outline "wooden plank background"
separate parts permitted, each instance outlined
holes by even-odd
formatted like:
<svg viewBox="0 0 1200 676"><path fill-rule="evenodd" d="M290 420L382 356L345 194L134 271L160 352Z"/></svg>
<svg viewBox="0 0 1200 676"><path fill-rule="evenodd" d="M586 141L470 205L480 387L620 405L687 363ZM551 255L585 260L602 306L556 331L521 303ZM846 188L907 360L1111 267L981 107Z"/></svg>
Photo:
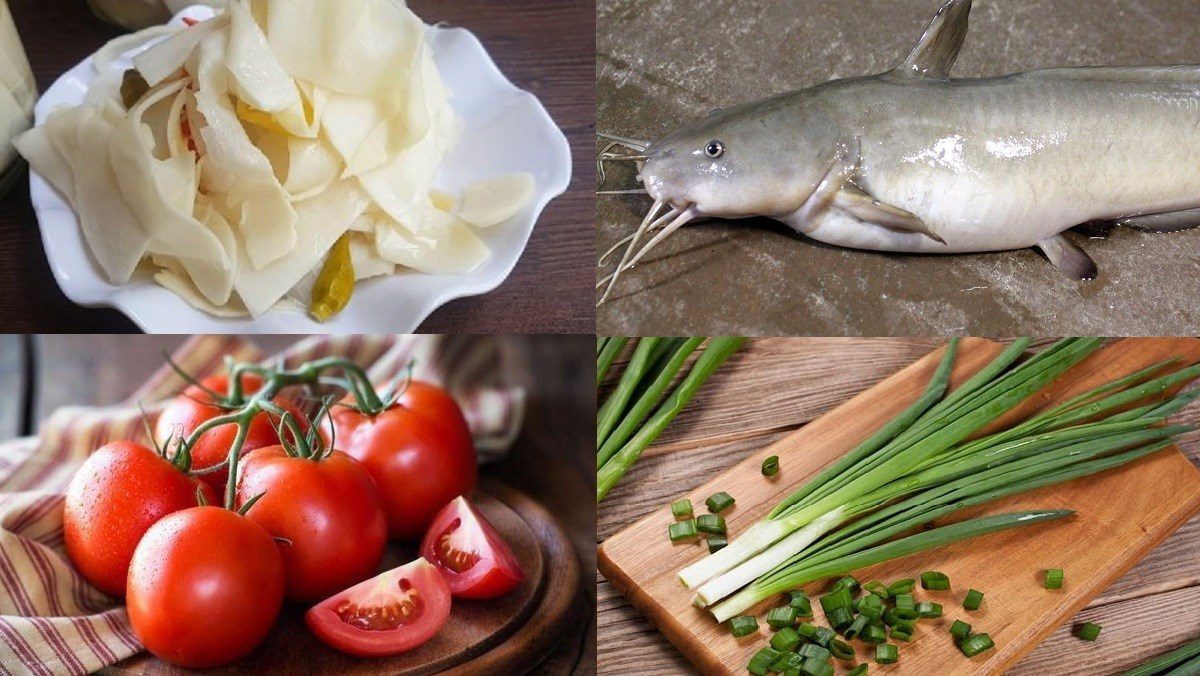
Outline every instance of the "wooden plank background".
<svg viewBox="0 0 1200 676"><path fill-rule="evenodd" d="M775 441L944 343L942 339L851 339L788 338L755 340L717 372L657 444L653 445L599 507L597 538L599 543L652 510L664 508L666 497L694 489L714 474ZM1073 622L1092 621L1104 626L1100 641L1088 644L1070 635L1070 623L1060 628L1010 674L1075 674L1093 676L1118 673L1155 655L1200 636L1200 517L1189 522L1091 603ZM603 652L598 668L601 673L675 674L692 671L686 661L606 580L598 579L598 630ZM1180 445L1192 461L1200 464L1200 433L1187 435ZM1200 423L1200 405L1194 404L1173 419L1180 422Z"/></svg>
<svg viewBox="0 0 1200 676"><path fill-rule="evenodd" d="M509 80L538 96L571 142L574 164L573 179L568 193L551 202L539 221L525 252L508 281L487 295L453 301L432 314L420 328L425 333L591 333L595 326L591 274L595 264L594 206L595 32L595 5L587 0L462 0L409 0L409 5L429 23L441 21L469 28L480 38ZM135 325L114 309L82 309L65 298L51 275L30 200L27 176L23 176L7 195L0 198L0 323L9 332L136 332ZM120 32L91 15L84 0L9 0L9 4L28 53L40 92L45 90L62 74Z"/></svg>
<svg viewBox="0 0 1200 676"><path fill-rule="evenodd" d="M583 571L595 570L594 534L596 525L589 497L594 489L593 431L594 425L594 340L589 336L538 336L514 338L520 358L536 367L528 379L529 403L524 426L508 458L485 467L483 475L499 479L535 498L556 517L572 539ZM161 353L179 346L188 336L0 336L0 440L32 434L40 420L62 405L103 405L121 401L162 364ZM574 628L537 669L538 673L583 676L594 673L596 649L595 587L585 574L581 590L590 620ZM250 338L269 352L294 343L294 337L263 336Z"/></svg>

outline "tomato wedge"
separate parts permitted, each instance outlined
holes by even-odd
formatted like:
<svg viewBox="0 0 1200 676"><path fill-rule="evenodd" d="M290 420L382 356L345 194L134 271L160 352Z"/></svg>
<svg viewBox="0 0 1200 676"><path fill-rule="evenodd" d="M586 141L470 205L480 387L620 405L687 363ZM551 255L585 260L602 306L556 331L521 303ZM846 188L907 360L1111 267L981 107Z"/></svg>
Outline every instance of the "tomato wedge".
<svg viewBox="0 0 1200 676"><path fill-rule="evenodd" d="M507 594L521 582L523 575L511 550L492 526L465 498L460 496L444 507L436 516L422 543L421 555L437 566L445 577L454 597L471 599L493 599Z"/></svg>
<svg viewBox="0 0 1200 676"><path fill-rule="evenodd" d="M386 572L332 596L309 610L305 616L306 625L325 643L336 649L356 656L371 657L396 655L418 647L434 636L444 625L449 615L451 602L450 590L445 580L434 566L421 557L414 561Z"/></svg>

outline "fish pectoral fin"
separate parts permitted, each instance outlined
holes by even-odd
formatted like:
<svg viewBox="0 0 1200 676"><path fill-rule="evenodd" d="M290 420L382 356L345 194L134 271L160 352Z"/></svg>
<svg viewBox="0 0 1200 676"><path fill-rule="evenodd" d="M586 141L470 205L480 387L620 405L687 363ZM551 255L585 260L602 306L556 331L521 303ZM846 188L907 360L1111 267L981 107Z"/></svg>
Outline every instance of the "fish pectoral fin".
<svg viewBox="0 0 1200 676"><path fill-rule="evenodd" d="M1164 233L1177 232L1194 228L1200 227L1200 208L1188 210L1145 215L1117 220L1118 225L1156 233Z"/></svg>
<svg viewBox="0 0 1200 676"><path fill-rule="evenodd" d="M1053 265L1067 275L1075 278L1088 280L1095 279L1098 273L1098 269L1095 263L1086 252L1068 239L1064 234L1060 234L1042 241L1037 244Z"/></svg>
<svg viewBox="0 0 1200 676"><path fill-rule="evenodd" d="M939 10L916 46L903 63L893 72L901 77L947 78L964 42L968 29L972 0L949 0Z"/></svg>
<svg viewBox="0 0 1200 676"><path fill-rule="evenodd" d="M921 233L945 245L944 239L931 229L922 219L903 209L881 202L851 183L846 183L836 195L835 205L862 221L872 223L886 228Z"/></svg>

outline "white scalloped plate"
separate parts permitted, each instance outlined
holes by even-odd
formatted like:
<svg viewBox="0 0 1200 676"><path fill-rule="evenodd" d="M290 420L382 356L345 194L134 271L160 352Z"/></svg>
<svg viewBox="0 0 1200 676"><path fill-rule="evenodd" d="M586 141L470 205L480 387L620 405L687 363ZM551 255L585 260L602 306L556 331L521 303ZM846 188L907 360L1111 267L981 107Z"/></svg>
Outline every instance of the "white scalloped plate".
<svg viewBox="0 0 1200 676"><path fill-rule="evenodd" d="M148 333L412 333L433 310L456 298L486 293L497 287L510 274L524 250L537 219L549 201L566 191L571 177L571 159L568 141L536 97L508 82L473 33L461 28L429 27L428 35L437 65L453 96L452 103L464 122L462 139L443 165L437 184L452 193L476 180L509 172L529 172L535 179L535 198L525 212L503 225L478 232L494 254L481 268L467 275L435 275L412 272L361 282L347 310L323 325L297 311L273 310L256 319L218 319L196 310L178 296L146 279L136 279L120 287L106 282L86 248L75 215L66 201L35 172L31 177L31 199L37 215L48 260L56 280L69 299L83 306L115 306ZM55 107L79 104L96 75L91 56L59 78L36 105L35 115L39 125ZM176 16L203 20L212 14L208 8L190 7ZM131 66L129 53L112 67L124 69Z"/></svg>

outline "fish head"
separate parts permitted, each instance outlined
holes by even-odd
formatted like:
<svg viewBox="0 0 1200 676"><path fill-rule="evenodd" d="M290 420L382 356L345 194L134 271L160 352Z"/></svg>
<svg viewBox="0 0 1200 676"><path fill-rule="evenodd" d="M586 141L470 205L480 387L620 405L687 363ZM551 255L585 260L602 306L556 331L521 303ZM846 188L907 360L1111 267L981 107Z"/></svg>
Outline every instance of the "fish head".
<svg viewBox="0 0 1200 676"><path fill-rule="evenodd" d="M717 218L775 217L793 213L805 203L828 172L830 161L838 146L841 131L819 109L793 94L717 111L699 121L671 133L650 144L640 174L650 196L678 208L692 208L700 215Z"/></svg>

